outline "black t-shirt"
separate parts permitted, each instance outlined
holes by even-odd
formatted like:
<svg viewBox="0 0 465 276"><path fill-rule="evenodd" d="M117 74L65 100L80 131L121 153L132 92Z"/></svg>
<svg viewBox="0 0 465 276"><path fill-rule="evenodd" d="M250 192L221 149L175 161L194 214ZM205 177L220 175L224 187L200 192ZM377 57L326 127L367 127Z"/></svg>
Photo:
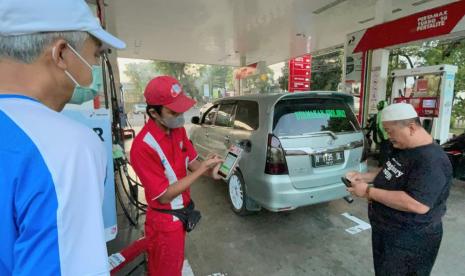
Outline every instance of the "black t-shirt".
<svg viewBox="0 0 465 276"><path fill-rule="evenodd" d="M404 150L396 150L386 163L384 164L383 168L374 180L374 187L394 191L404 191L417 201L429 207L430 211L423 215L407 212L399 211L375 201L369 205L369 215L372 226L383 229L398 230L414 229L421 230L439 224L446 211L446 203L452 181L452 166L447 156L438 144L432 142L432 144Z"/></svg>

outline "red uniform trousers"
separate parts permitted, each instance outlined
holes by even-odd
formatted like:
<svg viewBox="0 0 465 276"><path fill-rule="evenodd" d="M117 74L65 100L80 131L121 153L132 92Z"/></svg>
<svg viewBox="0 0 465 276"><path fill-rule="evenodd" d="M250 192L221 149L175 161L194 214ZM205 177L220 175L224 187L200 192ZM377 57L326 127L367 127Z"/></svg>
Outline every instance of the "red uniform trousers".
<svg viewBox="0 0 465 276"><path fill-rule="evenodd" d="M185 231L182 223L178 221L175 228L171 227L168 229L159 229L163 227L157 228L154 222L153 213L148 211L145 226L145 235L148 241L147 252L148 266L148 276L182 276L182 271L184 259L185 239Z"/></svg>

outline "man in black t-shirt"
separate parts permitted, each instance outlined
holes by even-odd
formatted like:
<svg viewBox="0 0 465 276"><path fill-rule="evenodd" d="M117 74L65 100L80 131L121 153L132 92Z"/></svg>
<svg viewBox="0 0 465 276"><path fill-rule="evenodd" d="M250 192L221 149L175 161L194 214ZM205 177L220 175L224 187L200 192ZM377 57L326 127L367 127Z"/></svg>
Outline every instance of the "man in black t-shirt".
<svg viewBox="0 0 465 276"><path fill-rule="evenodd" d="M374 265L376 275L430 275L433 266L442 240L442 218L446 211L446 204L452 179L452 167L448 158L440 146L435 143L427 131L422 128L417 113L411 105L403 103L391 105L384 109L382 115L383 125L395 149L393 153L383 166L374 172L365 173L351 172L347 174L347 178L352 182L352 187L347 190L358 197L366 197L369 201L368 211L372 230L372 245Z"/></svg>

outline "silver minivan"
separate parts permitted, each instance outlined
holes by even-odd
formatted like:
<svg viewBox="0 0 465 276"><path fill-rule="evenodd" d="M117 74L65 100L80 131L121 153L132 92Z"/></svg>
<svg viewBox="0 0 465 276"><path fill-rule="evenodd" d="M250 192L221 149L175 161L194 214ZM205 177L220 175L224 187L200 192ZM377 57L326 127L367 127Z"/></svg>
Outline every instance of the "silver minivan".
<svg viewBox="0 0 465 276"><path fill-rule="evenodd" d="M212 152L224 156L232 144L240 145L244 150L237 171L228 179L229 195L233 211L242 215L265 208L272 211L285 211L304 206L343 198L348 195L346 188L339 178L349 171L366 171L367 167L364 137L352 109L353 97L349 95L335 92L303 92L297 93L263 94L218 99L201 117L193 117L190 138L202 159Z"/></svg>

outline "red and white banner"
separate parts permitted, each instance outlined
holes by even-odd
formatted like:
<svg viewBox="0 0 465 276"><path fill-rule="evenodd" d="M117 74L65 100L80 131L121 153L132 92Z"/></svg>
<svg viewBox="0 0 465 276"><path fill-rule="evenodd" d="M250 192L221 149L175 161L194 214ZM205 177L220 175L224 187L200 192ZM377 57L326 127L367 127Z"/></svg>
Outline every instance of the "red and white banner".
<svg viewBox="0 0 465 276"><path fill-rule="evenodd" d="M289 71L288 90L289 92L302 91L310 91L311 71L311 62L312 58L310 54L295 58L289 61Z"/></svg>
<svg viewBox="0 0 465 276"><path fill-rule="evenodd" d="M435 37L449 34L465 30L465 1L461 0L447 5L421 12L402 18L375 26L367 29L353 51L354 53L383 48L406 43Z"/></svg>
<svg viewBox="0 0 465 276"><path fill-rule="evenodd" d="M257 72L258 63L254 63L247 66L235 69L233 73L235 77L235 79L244 79L251 76L256 74Z"/></svg>

